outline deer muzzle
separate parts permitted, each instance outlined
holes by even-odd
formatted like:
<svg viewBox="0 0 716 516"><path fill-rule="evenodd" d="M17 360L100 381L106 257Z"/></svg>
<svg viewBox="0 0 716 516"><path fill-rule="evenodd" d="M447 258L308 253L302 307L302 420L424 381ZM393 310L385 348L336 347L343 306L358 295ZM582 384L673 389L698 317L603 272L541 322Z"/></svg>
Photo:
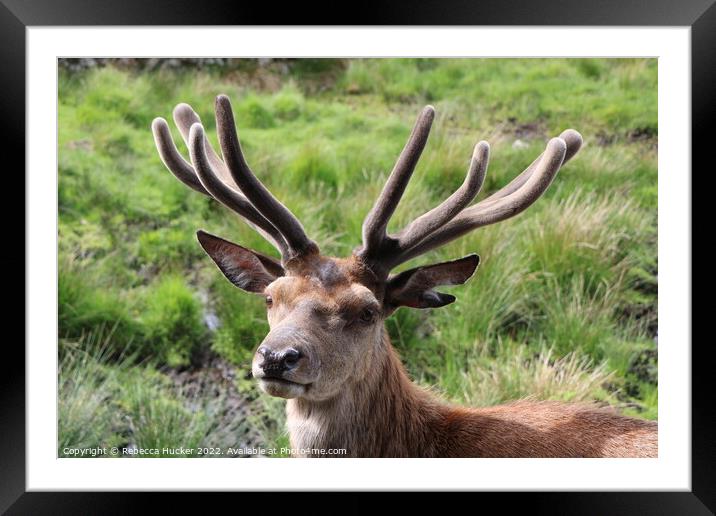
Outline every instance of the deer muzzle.
<svg viewBox="0 0 716 516"><path fill-rule="evenodd" d="M282 328L277 331L272 331L264 340L257 350L253 360L252 373L259 383L259 387L270 395L286 398L298 397L306 391L312 380L310 360L305 350L305 346L301 346L296 337L296 332L288 328Z"/></svg>

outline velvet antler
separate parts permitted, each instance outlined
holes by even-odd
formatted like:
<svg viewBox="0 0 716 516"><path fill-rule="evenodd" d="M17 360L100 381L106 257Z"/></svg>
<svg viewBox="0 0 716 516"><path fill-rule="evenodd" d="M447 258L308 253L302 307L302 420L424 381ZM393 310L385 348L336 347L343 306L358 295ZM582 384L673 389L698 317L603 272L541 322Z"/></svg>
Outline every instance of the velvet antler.
<svg viewBox="0 0 716 516"><path fill-rule="evenodd" d="M365 219L363 226L363 246L356 251L359 258L380 278L385 278L393 268L404 262L451 241L477 228L504 220L520 213L537 200L546 190L563 164L574 156L581 146L583 137L577 132L570 129L549 141L545 150L531 165L507 185L479 203L468 207L479 191L484 181L489 159L489 145L482 140L475 147L465 181L459 189L438 206L419 217L395 234L387 235L387 225L403 194L427 141L434 116L433 106L427 106L419 116L406 145L400 155L381 193Z"/></svg>
<svg viewBox="0 0 716 516"><path fill-rule="evenodd" d="M156 118L152 124L155 142L161 158L168 169L181 181L190 187L217 200L241 216L279 250L284 261L318 251L316 244L308 238L302 225L292 212L275 198L250 169L243 155L237 135L229 99L224 95L218 95L215 105L218 135L224 160L219 157L208 142L199 117L188 104L179 104L174 111L174 119L189 149L191 164L182 157L173 141L167 122L162 118Z"/></svg>

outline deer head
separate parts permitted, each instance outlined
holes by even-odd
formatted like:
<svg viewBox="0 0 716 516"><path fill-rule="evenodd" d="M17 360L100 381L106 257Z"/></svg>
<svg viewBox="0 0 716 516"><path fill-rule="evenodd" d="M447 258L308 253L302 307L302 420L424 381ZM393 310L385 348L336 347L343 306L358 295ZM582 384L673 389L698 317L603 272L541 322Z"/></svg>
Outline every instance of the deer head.
<svg viewBox="0 0 716 516"><path fill-rule="evenodd" d="M463 184L449 198L392 235L386 229L424 148L434 117L434 108L425 106L381 193L362 225L362 244L347 258L323 256L292 212L276 199L250 170L239 144L229 98L220 94L214 104L222 160L208 143L198 116L189 105L179 104L172 115L189 149L191 164L178 153L165 120L157 117L152 125L156 145L164 165L183 183L232 209L276 247L281 256L280 261L199 230L198 241L223 273L236 287L265 298L270 330L253 357L252 372L264 391L275 396L318 401L332 398L352 384L361 381L380 357L387 353L383 322L397 307L436 308L452 303L456 297L435 290L440 286L462 284L470 278L478 266L479 257L474 254L454 261L418 267L394 275L390 272L401 264L477 228L507 219L526 209L544 193L563 164L579 150L583 138L572 129L549 141L544 152L514 180L479 203L470 206L484 182L489 158L489 145L482 140L475 146Z"/></svg>

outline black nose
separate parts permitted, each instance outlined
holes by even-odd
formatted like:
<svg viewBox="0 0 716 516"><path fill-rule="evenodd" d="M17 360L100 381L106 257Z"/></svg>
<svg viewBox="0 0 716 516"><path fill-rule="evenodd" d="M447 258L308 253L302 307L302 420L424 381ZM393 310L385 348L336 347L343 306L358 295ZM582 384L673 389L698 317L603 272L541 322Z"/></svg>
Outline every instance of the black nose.
<svg viewBox="0 0 716 516"><path fill-rule="evenodd" d="M275 352L264 346L262 346L256 351L264 358L260 365L267 376L278 375L295 367L301 357L301 353L297 350L293 348L289 348Z"/></svg>

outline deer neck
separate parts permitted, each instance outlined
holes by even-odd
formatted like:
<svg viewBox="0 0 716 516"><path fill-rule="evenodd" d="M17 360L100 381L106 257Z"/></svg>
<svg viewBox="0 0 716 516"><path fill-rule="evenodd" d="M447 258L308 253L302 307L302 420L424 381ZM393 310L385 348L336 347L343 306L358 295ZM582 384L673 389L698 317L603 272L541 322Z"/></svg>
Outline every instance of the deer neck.
<svg viewBox="0 0 716 516"><path fill-rule="evenodd" d="M315 456L321 454L315 450L346 449L345 456L367 457L374 456L392 457L425 455L434 440L429 435L430 421L438 418L442 407L433 397L410 381L398 356L391 344L384 327L373 365L366 376L348 385L336 397L323 401L312 401L304 399L290 399L287 404L287 420L292 447L301 456Z"/></svg>

